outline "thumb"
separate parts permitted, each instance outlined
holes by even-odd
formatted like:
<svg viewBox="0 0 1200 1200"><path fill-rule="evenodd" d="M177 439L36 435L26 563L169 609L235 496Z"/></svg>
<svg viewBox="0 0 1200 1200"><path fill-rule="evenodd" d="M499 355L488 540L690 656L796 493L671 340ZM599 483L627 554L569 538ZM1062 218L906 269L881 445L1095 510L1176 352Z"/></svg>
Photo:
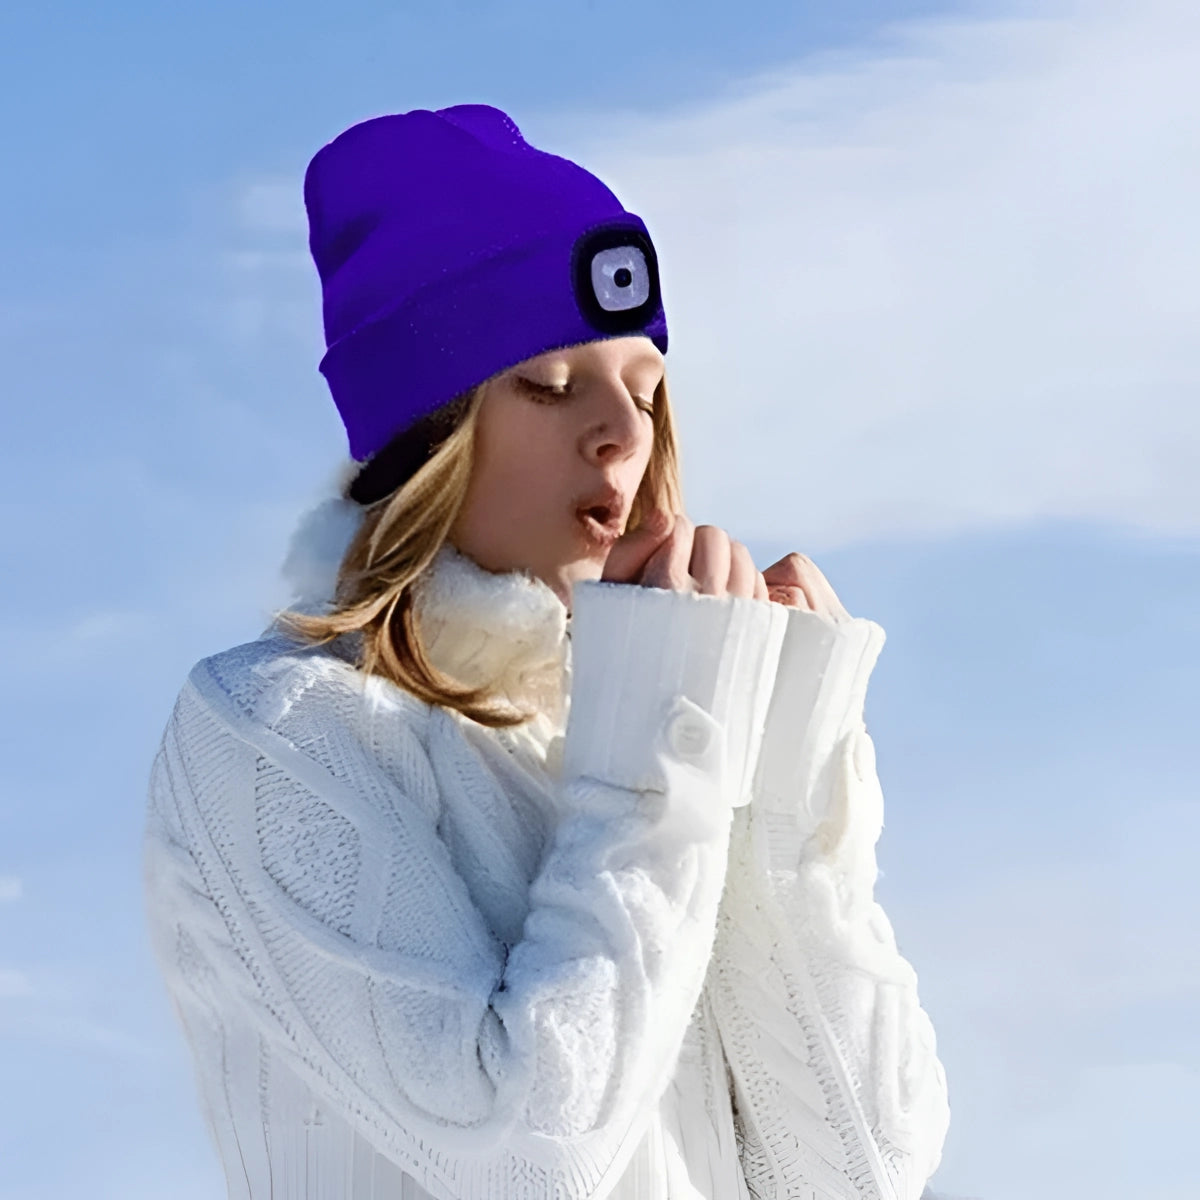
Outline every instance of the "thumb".
<svg viewBox="0 0 1200 1200"><path fill-rule="evenodd" d="M613 544L606 559L601 581L630 582L639 578L646 563L655 551L668 537L675 523L675 516L660 509L654 509L637 528L627 532Z"/></svg>

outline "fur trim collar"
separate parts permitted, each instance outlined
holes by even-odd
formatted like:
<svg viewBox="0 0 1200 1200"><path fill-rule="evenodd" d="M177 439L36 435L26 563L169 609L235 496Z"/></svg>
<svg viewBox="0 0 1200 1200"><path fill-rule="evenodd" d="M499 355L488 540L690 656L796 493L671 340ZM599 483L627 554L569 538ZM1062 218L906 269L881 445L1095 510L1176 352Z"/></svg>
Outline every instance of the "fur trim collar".
<svg viewBox="0 0 1200 1200"><path fill-rule="evenodd" d="M323 612L333 599L340 563L362 523L363 511L358 503L339 497L326 499L303 516L292 536L281 570L284 579L292 591L291 608L308 613Z"/></svg>
<svg viewBox="0 0 1200 1200"><path fill-rule="evenodd" d="M414 588L414 605L421 634L434 666L467 686L492 685L518 707L532 707L560 720L569 659L568 617L566 608L551 587L527 571L490 572L447 542Z"/></svg>
<svg viewBox="0 0 1200 1200"><path fill-rule="evenodd" d="M489 686L520 708L535 708L559 723L563 718L570 666L569 637L570 620L565 606L550 585L525 570L492 573L447 542L414 586L414 611L428 654L436 668L466 686ZM323 501L303 517L291 540L282 570L295 598L290 607L303 612L323 612L333 599L339 565L362 521L362 508L354 502L337 497Z"/></svg>

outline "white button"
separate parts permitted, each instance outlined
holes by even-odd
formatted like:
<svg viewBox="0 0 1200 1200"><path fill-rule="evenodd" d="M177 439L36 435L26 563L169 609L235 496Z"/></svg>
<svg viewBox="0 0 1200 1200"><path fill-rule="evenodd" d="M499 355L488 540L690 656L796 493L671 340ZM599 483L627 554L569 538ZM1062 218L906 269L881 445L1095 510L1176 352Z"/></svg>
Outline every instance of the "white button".
<svg viewBox="0 0 1200 1200"><path fill-rule="evenodd" d="M687 759L701 758L708 749L712 741L712 729L692 714L684 713L676 716L672 721L668 729L668 740L671 747L680 757Z"/></svg>

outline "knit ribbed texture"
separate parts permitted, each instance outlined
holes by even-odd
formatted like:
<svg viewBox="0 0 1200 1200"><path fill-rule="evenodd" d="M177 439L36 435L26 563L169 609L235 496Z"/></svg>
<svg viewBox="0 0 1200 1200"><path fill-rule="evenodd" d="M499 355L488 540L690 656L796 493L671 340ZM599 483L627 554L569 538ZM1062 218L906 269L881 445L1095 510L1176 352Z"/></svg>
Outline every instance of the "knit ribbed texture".
<svg viewBox="0 0 1200 1200"><path fill-rule="evenodd" d="M914 980L871 893L881 802L860 710L879 630L865 621L836 627L777 605L599 583L580 585L570 622L552 590L522 574L491 574L446 548L424 593L442 670L494 674L517 703L561 679L563 723L543 717L515 730L493 731L362 674L330 648L302 648L273 633L199 663L182 690L153 767L145 859L153 944L195 1058L200 1094L233 1198L303 1200L574 1198L917 1197L938 1161L946 1127L945 1082ZM539 604L551 636L531 637Z"/></svg>

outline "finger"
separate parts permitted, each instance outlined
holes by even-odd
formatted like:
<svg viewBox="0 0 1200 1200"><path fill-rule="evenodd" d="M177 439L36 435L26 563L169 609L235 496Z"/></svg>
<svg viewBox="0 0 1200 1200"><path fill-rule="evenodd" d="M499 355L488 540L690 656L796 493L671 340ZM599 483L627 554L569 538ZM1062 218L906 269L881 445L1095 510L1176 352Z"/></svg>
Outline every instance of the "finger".
<svg viewBox="0 0 1200 1200"><path fill-rule="evenodd" d="M849 614L823 572L810 560L805 558L802 570L805 581L805 590L811 599L813 611L827 616L836 621L849 619Z"/></svg>
<svg viewBox="0 0 1200 1200"><path fill-rule="evenodd" d="M850 620L850 615L827 578L814 563L809 562L808 566L811 572L810 581L810 592L815 598L814 610L825 614L835 621Z"/></svg>
<svg viewBox="0 0 1200 1200"><path fill-rule="evenodd" d="M835 620L849 619L849 615L826 576L808 556L793 551L763 572L769 586L794 586L802 588L808 600L808 606L812 611L826 614Z"/></svg>
<svg viewBox="0 0 1200 1200"><path fill-rule="evenodd" d="M756 572L754 592L754 599L769 602L771 599L768 587L761 572Z"/></svg>
<svg viewBox="0 0 1200 1200"><path fill-rule="evenodd" d="M670 535L648 559L640 580L643 585L672 590L695 591L695 583L688 571L688 565L691 559L695 527L685 515L679 513Z"/></svg>
<svg viewBox="0 0 1200 1200"><path fill-rule="evenodd" d="M732 539L729 543L730 549L730 567L728 575L727 590L728 594L743 597L753 597L756 593L757 584L760 577L749 551L744 544Z"/></svg>
<svg viewBox="0 0 1200 1200"><path fill-rule="evenodd" d="M791 552L765 569L763 573L768 585L779 585L802 586L805 564L811 561L797 552Z"/></svg>
<svg viewBox="0 0 1200 1200"><path fill-rule="evenodd" d="M770 599L775 602L806 611L812 611L811 605L803 588L791 585L768 585Z"/></svg>
<svg viewBox="0 0 1200 1200"><path fill-rule="evenodd" d="M783 604L805 611L813 611L812 605L808 596L802 587L795 586L785 586L779 590Z"/></svg>
<svg viewBox="0 0 1200 1200"><path fill-rule="evenodd" d="M668 538L674 525L676 515L662 510L653 510L636 529L628 531L612 545L607 557L601 577L601 581L630 582L636 580L642 573L649 558Z"/></svg>
<svg viewBox="0 0 1200 1200"><path fill-rule="evenodd" d="M714 525L696 526L693 542L693 549L688 571L697 584L697 590L702 594L719 596L725 594L730 575L731 557L730 539L725 531Z"/></svg>

